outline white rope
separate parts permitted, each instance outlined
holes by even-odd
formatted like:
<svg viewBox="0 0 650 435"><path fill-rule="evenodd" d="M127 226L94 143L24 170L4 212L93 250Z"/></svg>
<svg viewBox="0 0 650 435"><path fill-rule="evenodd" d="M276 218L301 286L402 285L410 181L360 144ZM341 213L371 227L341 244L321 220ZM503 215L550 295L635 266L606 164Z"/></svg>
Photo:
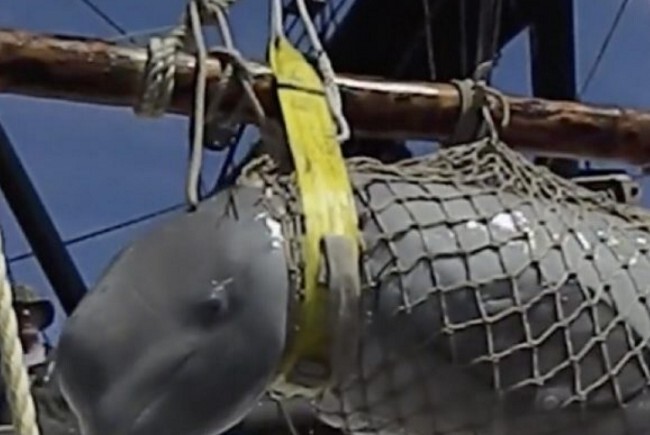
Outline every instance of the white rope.
<svg viewBox="0 0 650 435"><path fill-rule="evenodd" d="M273 34L277 37L285 37L284 33L283 24L283 6L281 0L271 0L272 4L271 13L271 27Z"/></svg>
<svg viewBox="0 0 650 435"><path fill-rule="evenodd" d="M197 72L193 116L191 120L191 149L190 162L186 187L186 195L188 202L192 208L196 207L200 201L198 189L203 157L202 151L205 144L205 127L207 123L218 128L217 135L212 138L221 144L228 144L230 138L237 134L235 125L235 120L245 108L246 101L251 104L259 125L263 127L265 116L263 109L251 85L252 77L243 58L235 48L230 27L226 15L227 8L233 5L236 0L197 0L190 2L190 27L192 31L192 39L197 45ZM203 20L215 23L225 46L226 52L232 57L224 70L222 78L212 95L212 99L206 111L207 71L207 61L208 53L202 31ZM221 118L218 110L228 83L234 79L242 88L244 96L229 117Z"/></svg>
<svg viewBox="0 0 650 435"><path fill-rule="evenodd" d="M253 90L251 73L245 61L235 46L230 26L226 16L228 8L237 0L203 0L209 4L205 6L209 15L216 18L217 28L224 43L225 50L231 57L231 61L227 64L222 76L221 82L213 96L208 107L205 120L207 124L216 124L228 133L218 138L218 142L225 143L232 137L235 126L235 116L244 109L244 103L248 102L252 104L257 121L261 124L265 115L262 107ZM240 100L239 105L231 115L224 119L220 118L218 109L225 93L221 92L234 77L242 87L247 99Z"/></svg>
<svg viewBox="0 0 650 435"><path fill-rule="evenodd" d="M326 97L333 117L337 125L338 131L337 136L337 140L342 143L349 139L351 134L349 125L343 112L342 102L340 90L336 82L336 76L329 57L321 42L318 32L306 5L305 0L296 0L300 16L303 22L311 44L316 53L317 57L318 68L322 76ZM284 37L284 32L282 28L282 4L280 0L273 0L272 21L272 28L276 36Z"/></svg>
<svg viewBox="0 0 650 435"><path fill-rule="evenodd" d="M196 75L193 110L192 116L190 120L190 155L187 180L186 183L186 198L189 204L193 209L197 206L200 200L199 193L199 186L203 155L202 151L204 135L205 98L207 86L207 60L208 54L202 32L200 12L196 1L189 2L189 12L193 41L196 45L197 50Z"/></svg>
<svg viewBox="0 0 650 435"><path fill-rule="evenodd" d="M227 17L227 9L234 4L237 0L189 0L182 22L166 38L152 38L149 45L149 54L145 70L141 97L134 107L135 112L142 116L158 117L164 114L169 104L174 90L176 67L176 56L181 49L187 49L191 44L196 50L196 74L193 107L193 111L190 119L190 152L188 172L186 183L186 199L191 208L196 207L200 200L199 188L206 132L206 126L212 127L214 134L210 148L221 149L231 143L230 138L237 134L237 120L246 108L246 103L250 104L260 127L264 122L265 114L252 86L252 75L241 55L235 48ZM225 46L225 53L231 57L222 73L221 79L212 93L211 99L207 103L207 67L208 51L203 33L203 27L208 24L215 24ZM224 117L219 112L225 89L232 80L241 86L244 97L229 116Z"/></svg>
<svg viewBox="0 0 650 435"><path fill-rule="evenodd" d="M0 337L1 373L6 384L6 395L11 412L15 435L39 435L40 431L37 423L35 407L31 394L28 373L23 361L23 350L18 333L18 324L12 301L12 292L10 283L8 279L6 262L4 254L4 241L0 232Z"/></svg>

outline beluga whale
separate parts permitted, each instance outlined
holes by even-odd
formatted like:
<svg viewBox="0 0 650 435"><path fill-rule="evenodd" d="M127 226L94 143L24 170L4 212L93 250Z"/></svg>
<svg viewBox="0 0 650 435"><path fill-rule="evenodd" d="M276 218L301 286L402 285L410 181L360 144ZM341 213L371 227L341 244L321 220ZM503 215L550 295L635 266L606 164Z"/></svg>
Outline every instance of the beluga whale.
<svg viewBox="0 0 650 435"><path fill-rule="evenodd" d="M347 164L353 189L363 250L357 269L361 291L357 299L335 298L358 322L338 331L348 331L340 364L310 396L297 387L294 394L308 398L320 420L346 434L411 435L522 435L641 435L650 433L650 231L614 206L579 189L573 201L526 195L494 185L477 171L474 180L447 170L449 159L427 157L387 166L368 159L350 159ZM214 435L224 433L246 417L266 393L289 396L292 390L277 388L288 350L300 332L293 321L300 296L301 213L293 180L287 178L236 184L203 201L195 211L176 215L136 240L119 253L64 326L57 355L57 371L61 389L80 422L84 435ZM525 170L560 187L567 183L519 162ZM321 328L336 330L338 323L325 319ZM455 148L445 153L471 153L472 149Z"/></svg>

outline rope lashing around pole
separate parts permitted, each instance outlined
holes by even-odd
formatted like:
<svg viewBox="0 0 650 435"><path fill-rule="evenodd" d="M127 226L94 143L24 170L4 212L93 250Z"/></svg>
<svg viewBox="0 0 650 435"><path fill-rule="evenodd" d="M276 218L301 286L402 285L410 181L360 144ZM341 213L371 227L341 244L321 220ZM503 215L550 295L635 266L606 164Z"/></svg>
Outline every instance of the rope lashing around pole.
<svg viewBox="0 0 650 435"><path fill-rule="evenodd" d="M148 56L143 79L143 90L134 107L135 113L139 116L156 118L165 115L165 109L169 106L174 87L176 68L176 54L183 44L184 29L179 27L172 30L172 34L166 37L154 37L150 39L148 50Z"/></svg>
<svg viewBox="0 0 650 435"><path fill-rule="evenodd" d="M472 78L461 80L452 80L452 84L457 88L460 98L460 111L459 118L454 131L445 144L450 145L471 141L488 133L493 135L496 130L496 123L493 129L484 127L493 127L484 124L494 122L490 112L494 102L502 109L501 129L507 126L510 121L510 108L504 95L497 90L488 86L486 79L492 67L492 60L479 64Z"/></svg>
<svg viewBox="0 0 650 435"><path fill-rule="evenodd" d="M237 135L236 121L241 118L241 113L250 105L260 126L264 123L265 113L253 89L252 76L242 56L235 48L227 17L227 8L233 5L237 0L190 0L180 24L164 38L152 38L149 45L149 54L145 68L141 98L136 103L134 109L137 115L154 117L161 116L169 104L174 89L176 56L180 50L196 49L196 73L193 112L190 119L190 158L186 186L186 199L191 208L195 208L199 201L198 187L203 158L202 152L205 145L213 149L222 149L232 142L230 138ZM203 27L209 24L215 24L225 46L225 51L230 57L230 61L225 66L221 80L214 88L209 102L205 101L208 94L207 83L207 67L208 51L203 33ZM233 81L242 88L243 98L230 115L224 118L218 112L226 88ZM214 133L212 144L206 145L206 126Z"/></svg>
<svg viewBox="0 0 650 435"><path fill-rule="evenodd" d="M34 402L31 395L30 384L26 368L23 361L23 350L18 333L18 324L12 300L12 292L9 280L6 262L4 254L4 240L0 232L0 338L1 372L6 384L6 395L11 412L15 435L39 435L40 431L38 425Z"/></svg>

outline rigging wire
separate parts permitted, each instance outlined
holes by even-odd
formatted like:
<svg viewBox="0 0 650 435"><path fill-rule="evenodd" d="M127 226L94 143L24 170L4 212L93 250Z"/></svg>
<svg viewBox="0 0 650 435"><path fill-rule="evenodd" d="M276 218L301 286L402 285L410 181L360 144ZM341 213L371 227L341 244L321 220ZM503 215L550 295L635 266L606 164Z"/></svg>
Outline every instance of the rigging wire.
<svg viewBox="0 0 650 435"><path fill-rule="evenodd" d="M108 41L113 42L119 42L127 39L132 41L138 37L145 37L162 34L167 32L177 26L173 24L168 25L146 28L113 36L105 39Z"/></svg>
<svg viewBox="0 0 650 435"><path fill-rule="evenodd" d="M459 7L459 15L460 23L459 21L460 33L459 37L460 53L460 66L462 76L466 76L470 74L468 63L468 53L469 49L468 44L468 36L467 13L467 7L466 0L460 0Z"/></svg>
<svg viewBox="0 0 650 435"><path fill-rule="evenodd" d="M229 144L227 148L227 152L222 162L218 177L213 190L215 192L223 188L228 184L229 176L235 168L235 155L241 144L242 139L246 126L244 125L240 125L234 136L229 139Z"/></svg>
<svg viewBox="0 0 650 435"><path fill-rule="evenodd" d="M91 0L78 0L88 8L103 21L123 36L128 34L127 30L118 23L113 19L111 18L109 14L104 11L95 3Z"/></svg>
<svg viewBox="0 0 650 435"><path fill-rule="evenodd" d="M501 33L503 8L503 0L491 0L493 1L481 3L479 11L479 21L476 44L474 68L478 68L481 64L488 61L492 62L487 74L486 80L490 81L494 69L500 58L500 53L499 42Z"/></svg>
<svg viewBox="0 0 650 435"><path fill-rule="evenodd" d="M578 93L578 99L581 99L584 95L593 81L612 40L619 25L626 9L629 4L629 0L622 0L615 16L596 56ZM584 162L585 166L585 169L590 170L592 166L590 159Z"/></svg>
<svg viewBox="0 0 650 435"><path fill-rule="evenodd" d="M436 71L434 47L433 24L433 15L431 11L431 6L428 0L422 0L424 16L425 38L426 42L427 58L429 70L429 79L433 81L437 77Z"/></svg>
<svg viewBox="0 0 650 435"><path fill-rule="evenodd" d="M497 0L494 6L494 13L492 25L493 29L492 39L492 43L490 49L490 54L491 58L494 62L495 67L501 56L500 43L501 34L503 27L504 0Z"/></svg>
<svg viewBox="0 0 650 435"><path fill-rule="evenodd" d="M629 0L622 0L620 5L614 18L607 34L592 65L591 66L584 82L580 89L579 94L580 97L584 95L595 76L609 47L615 33L630 2Z"/></svg>
<svg viewBox="0 0 650 435"><path fill-rule="evenodd" d="M184 208L186 204L184 202L169 206L141 215L107 226L96 229L79 235L63 241L63 245L67 247L74 245L102 236L140 224L150 221L154 219ZM10 264L26 260L35 256L34 251L30 251L12 256L7 258L7 263Z"/></svg>

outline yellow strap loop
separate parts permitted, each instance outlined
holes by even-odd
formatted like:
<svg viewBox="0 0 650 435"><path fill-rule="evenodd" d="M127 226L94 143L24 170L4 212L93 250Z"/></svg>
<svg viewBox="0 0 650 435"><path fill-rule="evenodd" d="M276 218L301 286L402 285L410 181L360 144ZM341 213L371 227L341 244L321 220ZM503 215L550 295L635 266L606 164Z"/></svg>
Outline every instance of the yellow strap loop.
<svg viewBox="0 0 650 435"><path fill-rule="evenodd" d="M336 139L336 127L330 112L323 83L312 67L298 50L294 48L286 38L277 34L271 41L269 53L271 67L277 82L277 91L290 148L293 157L306 223L306 233L304 237L305 285L303 299L299 302L298 329L282 363L281 372L289 383L296 384L296 370L322 366L326 371L315 384L301 386L313 391L323 387L331 375L330 364L333 338L328 323L328 307L329 301L328 287L319 281L319 268L321 264L321 241L327 236L335 235L347 237L352 245L354 260L359 258L357 216L350 182L339 144Z"/></svg>

